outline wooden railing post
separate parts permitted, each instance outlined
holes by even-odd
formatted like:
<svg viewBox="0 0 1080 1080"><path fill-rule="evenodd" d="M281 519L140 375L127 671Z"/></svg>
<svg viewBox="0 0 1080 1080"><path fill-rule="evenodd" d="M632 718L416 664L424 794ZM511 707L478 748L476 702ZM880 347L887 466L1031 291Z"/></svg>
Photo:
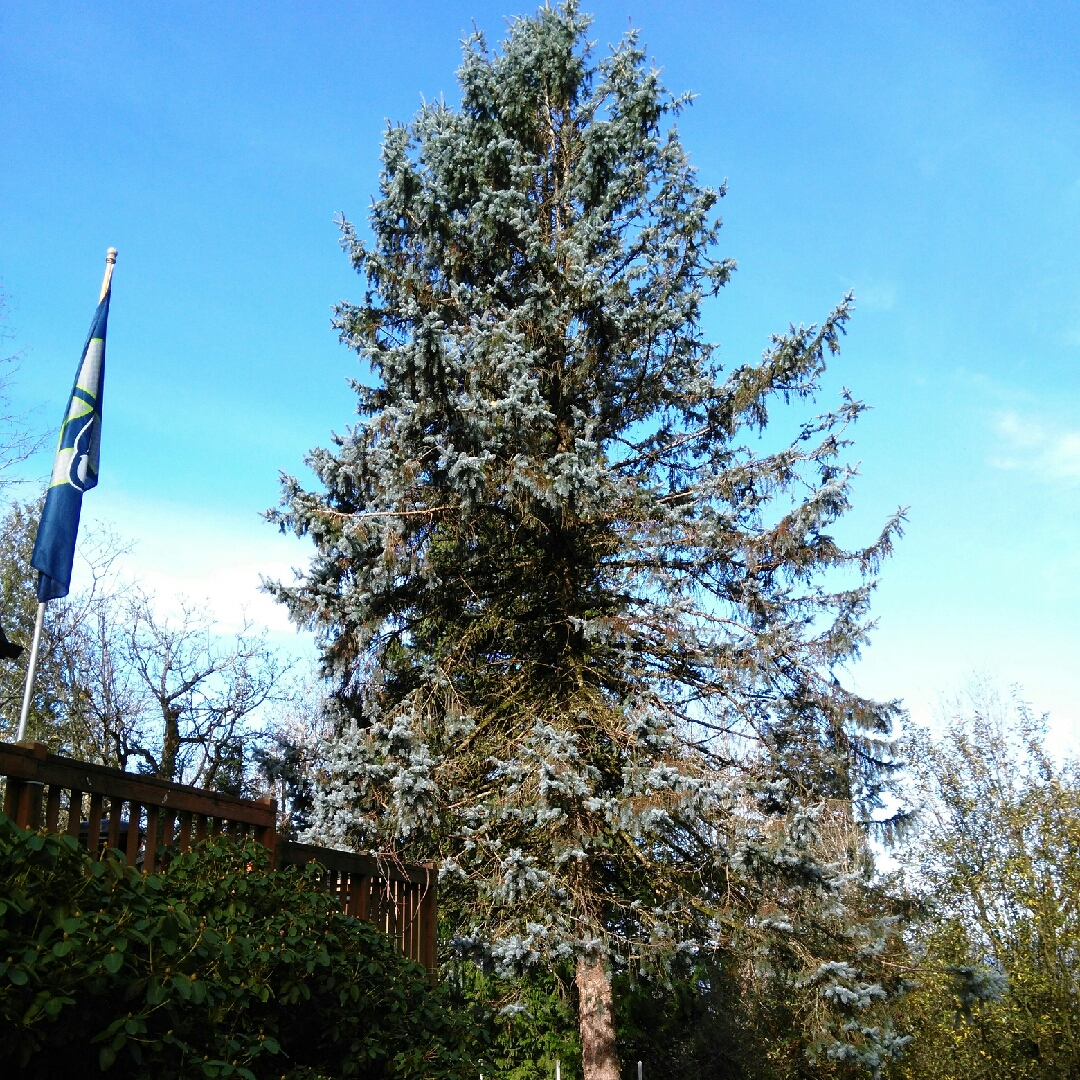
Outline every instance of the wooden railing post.
<svg viewBox="0 0 1080 1080"><path fill-rule="evenodd" d="M157 862L158 834L158 817L159 811L157 806L149 805L146 808L146 816L147 820L144 846L143 867L144 873L155 873Z"/></svg>
<svg viewBox="0 0 1080 1080"><path fill-rule="evenodd" d="M4 813L21 828L35 830L41 827L41 821L43 794L43 784L37 780L8 777L4 802ZM47 754L46 744L35 742L24 742L17 745L28 750L35 760L44 761Z"/></svg>
<svg viewBox="0 0 1080 1080"><path fill-rule="evenodd" d="M428 868L428 881L420 899L419 921L420 953L419 960L433 978L437 970L437 870L432 866Z"/></svg>
<svg viewBox="0 0 1080 1080"><path fill-rule="evenodd" d="M262 797L258 801L270 809L272 816L271 824L267 826L256 826L254 834L256 841L268 849L271 854L272 865L277 866L277 799L272 797Z"/></svg>
<svg viewBox="0 0 1080 1080"><path fill-rule="evenodd" d="M6 783L3 810L4 815L18 824L19 808L26 782L9 776Z"/></svg>

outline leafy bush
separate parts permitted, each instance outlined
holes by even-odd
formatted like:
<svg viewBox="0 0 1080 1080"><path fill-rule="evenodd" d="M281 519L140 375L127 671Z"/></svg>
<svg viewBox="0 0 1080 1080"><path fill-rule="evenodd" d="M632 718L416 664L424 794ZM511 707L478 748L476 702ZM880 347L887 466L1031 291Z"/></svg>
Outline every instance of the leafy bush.
<svg viewBox="0 0 1080 1080"><path fill-rule="evenodd" d="M489 969L480 968L470 959L458 959L444 966L443 975L458 1010L470 1016L474 1027L485 1032L486 1044L476 1065L484 1077L499 1080L552 1080L559 1060L563 1080L582 1080L582 1062L573 966L566 963L545 968L530 968L510 979L500 979Z"/></svg>
<svg viewBox="0 0 1080 1080"><path fill-rule="evenodd" d="M423 969L396 953L388 936L337 911L320 885L318 866L273 871L266 850L252 842L240 847L218 837L185 854L173 853L161 875L143 876L115 853L96 863L69 837L23 830L0 814L0 1072L16 1064L30 1077L81 1075L88 1067L114 1077L238 1076L246 1078L335 1076L454 1079L472 1075L476 1056L467 1027L448 1007L445 990L432 985Z"/></svg>

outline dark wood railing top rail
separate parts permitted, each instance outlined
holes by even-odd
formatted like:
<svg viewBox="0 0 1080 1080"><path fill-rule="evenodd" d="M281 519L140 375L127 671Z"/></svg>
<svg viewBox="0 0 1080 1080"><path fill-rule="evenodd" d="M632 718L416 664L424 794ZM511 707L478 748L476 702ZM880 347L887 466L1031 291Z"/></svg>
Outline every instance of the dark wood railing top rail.
<svg viewBox="0 0 1080 1080"><path fill-rule="evenodd" d="M304 864L314 861L320 862L329 869L349 874L376 878L386 881L398 881L428 887L434 879L434 869L410 865L386 858L329 849L288 841L279 841L278 863L282 865Z"/></svg>
<svg viewBox="0 0 1080 1080"><path fill-rule="evenodd" d="M252 800L184 785L47 753L44 744L23 745L0 743L0 775L58 786L62 788L160 807L175 812L188 812L276 830L276 806L272 800Z"/></svg>
<svg viewBox="0 0 1080 1080"><path fill-rule="evenodd" d="M277 805L274 799L253 800L204 790L47 753L44 744L0 744L0 775L7 778L3 811L22 827L62 830L61 809L67 809L66 829L97 858L106 846L123 850L130 864L152 871L160 862L162 849L176 845L183 851L208 834L225 833L233 838L249 835L271 850L277 867L318 862L326 868L325 886L348 914L372 923L391 936L399 950L434 973L436 964L436 873L433 867L404 864L396 860L286 841L277 834ZM84 799L88 799L89 815L83 816ZM68 792L66 808L62 806L62 792Z"/></svg>

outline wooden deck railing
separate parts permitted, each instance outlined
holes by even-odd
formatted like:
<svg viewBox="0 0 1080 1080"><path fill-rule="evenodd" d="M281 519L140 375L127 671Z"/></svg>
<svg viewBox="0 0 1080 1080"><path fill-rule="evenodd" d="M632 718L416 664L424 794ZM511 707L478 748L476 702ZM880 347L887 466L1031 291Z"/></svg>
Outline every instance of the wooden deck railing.
<svg viewBox="0 0 1080 1080"><path fill-rule="evenodd" d="M236 840L250 836L273 852L276 867L317 862L326 868L325 885L346 913L375 925L392 937L398 949L433 973L436 965L436 873L432 867L409 865L394 860L284 841L277 833L277 807L274 799L253 800L220 794L47 753L44 744L0 744L0 776L6 777L3 812L21 827L65 832L75 837L96 859L107 847L121 850L129 863L151 873L160 866L164 850L175 845L183 852L208 835L224 834Z"/></svg>

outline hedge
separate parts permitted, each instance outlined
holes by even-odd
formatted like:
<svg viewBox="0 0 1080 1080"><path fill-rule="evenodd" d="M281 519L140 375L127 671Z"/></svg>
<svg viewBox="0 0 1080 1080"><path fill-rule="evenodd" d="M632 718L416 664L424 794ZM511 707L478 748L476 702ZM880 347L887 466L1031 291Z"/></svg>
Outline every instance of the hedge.
<svg viewBox="0 0 1080 1080"><path fill-rule="evenodd" d="M173 852L161 874L143 876L116 851L95 862L71 837L23 830L0 814L0 1073L18 1065L26 1077L242 1077L248 1080L345 1076L402 1080L471 1080L480 1049L470 1026L450 1008L444 989L432 985L423 969L395 952L390 939L369 925L341 914L320 886L318 866L272 870L266 850L252 841L240 847L222 838L209 839L186 853Z"/></svg>

